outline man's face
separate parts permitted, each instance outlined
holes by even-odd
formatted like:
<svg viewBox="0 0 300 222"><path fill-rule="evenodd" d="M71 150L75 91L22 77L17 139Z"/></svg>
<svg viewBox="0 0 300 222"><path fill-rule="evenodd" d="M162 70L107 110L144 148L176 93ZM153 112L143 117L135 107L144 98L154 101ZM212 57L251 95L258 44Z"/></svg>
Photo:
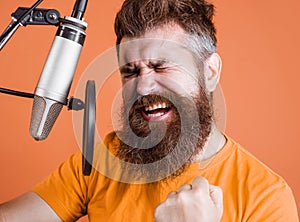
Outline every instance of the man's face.
<svg viewBox="0 0 300 222"><path fill-rule="evenodd" d="M180 27L176 26L166 26L149 31L140 38L124 38L119 49L119 61L123 87L124 111L123 110L124 126L124 133L121 139L121 146L119 156L121 159L138 164L150 164L165 159L169 159L164 164L170 168L170 174L187 163L195 151L199 152L203 146L210 132L212 116L211 107L205 92L205 86L202 76L201 66L196 66L194 55L181 44L186 40L186 34ZM159 165L157 169L153 169L150 173L162 172ZM166 158L171 153L177 153L171 158ZM129 133L132 129L134 135Z"/></svg>
<svg viewBox="0 0 300 222"><path fill-rule="evenodd" d="M120 46L119 55L119 63L121 67L121 75L124 88L123 93L124 99L128 101L139 96L143 96L153 94L169 92L182 96L189 96L194 97L199 94L199 84L201 75L194 62L195 61L191 52L186 48L182 44L186 37L185 31L175 24L174 27L166 26L147 32L140 38L123 38L122 43L126 43ZM147 121L166 120L171 116L169 112L154 111L159 108L163 108L167 105L162 102L145 108L153 112L146 112L142 114Z"/></svg>

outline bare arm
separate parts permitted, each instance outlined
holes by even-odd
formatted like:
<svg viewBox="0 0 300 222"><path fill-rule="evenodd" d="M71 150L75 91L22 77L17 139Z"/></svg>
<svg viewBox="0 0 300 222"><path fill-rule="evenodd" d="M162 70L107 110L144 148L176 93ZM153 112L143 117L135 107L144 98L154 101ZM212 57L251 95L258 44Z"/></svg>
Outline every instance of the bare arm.
<svg viewBox="0 0 300 222"><path fill-rule="evenodd" d="M15 222L24 221L24 222L28 221L33 222L37 221L40 222L63 222L58 216L46 202L36 194L33 192L28 192L6 203L0 204L0 222Z"/></svg>

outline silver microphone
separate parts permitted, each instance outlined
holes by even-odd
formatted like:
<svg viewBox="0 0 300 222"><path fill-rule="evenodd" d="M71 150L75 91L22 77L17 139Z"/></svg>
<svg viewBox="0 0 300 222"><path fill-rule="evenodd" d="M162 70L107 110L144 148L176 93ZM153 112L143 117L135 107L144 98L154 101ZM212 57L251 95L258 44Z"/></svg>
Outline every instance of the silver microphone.
<svg viewBox="0 0 300 222"><path fill-rule="evenodd" d="M77 18L66 16L62 21L58 29L38 83L35 92L30 125L30 133L33 138L37 140L43 140L47 138L63 106L67 104L67 99L80 54L86 35L85 30L87 26L87 23Z"/></svg>

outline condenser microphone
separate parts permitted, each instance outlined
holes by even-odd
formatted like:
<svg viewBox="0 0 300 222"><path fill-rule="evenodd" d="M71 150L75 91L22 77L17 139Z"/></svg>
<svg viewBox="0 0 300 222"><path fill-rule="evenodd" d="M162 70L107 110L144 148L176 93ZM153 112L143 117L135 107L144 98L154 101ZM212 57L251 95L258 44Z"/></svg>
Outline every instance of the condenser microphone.
<svg viewBox="0 0 300 222"><path fill-rule="evenodd" d="M83 16L82 8L79 8L81 13L75 13L78 7L83 5L86 6L86 4L80 4L77 2L88 2L86 1L76 1L72 17L67 16L63 19L62 19L53 42L34 94L34 99L31 118L30 129L30 133L33 138L37 140L43 140L47 138L58 116L62 109L63 105L67 105L68 99L67 99L82 47L86 36L85 30L87 26L87 23L81 20Z"/></svg>

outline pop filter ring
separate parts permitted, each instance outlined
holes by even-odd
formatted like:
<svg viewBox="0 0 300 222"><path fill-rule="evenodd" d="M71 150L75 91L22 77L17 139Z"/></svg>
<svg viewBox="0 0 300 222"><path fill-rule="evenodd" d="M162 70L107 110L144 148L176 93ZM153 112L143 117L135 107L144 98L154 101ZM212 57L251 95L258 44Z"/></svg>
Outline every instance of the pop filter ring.
<svg viewBox="0 0 300 222"><path fill-rule="evenodd" d="M95 81L91 80L88 80L86 84L85 101L84 115L83 124L83 130L82 159L82 169L83 175L88 176L90 175L92 167L94 152L94 138L95 134L96 104L96 102Z"/></svg>

